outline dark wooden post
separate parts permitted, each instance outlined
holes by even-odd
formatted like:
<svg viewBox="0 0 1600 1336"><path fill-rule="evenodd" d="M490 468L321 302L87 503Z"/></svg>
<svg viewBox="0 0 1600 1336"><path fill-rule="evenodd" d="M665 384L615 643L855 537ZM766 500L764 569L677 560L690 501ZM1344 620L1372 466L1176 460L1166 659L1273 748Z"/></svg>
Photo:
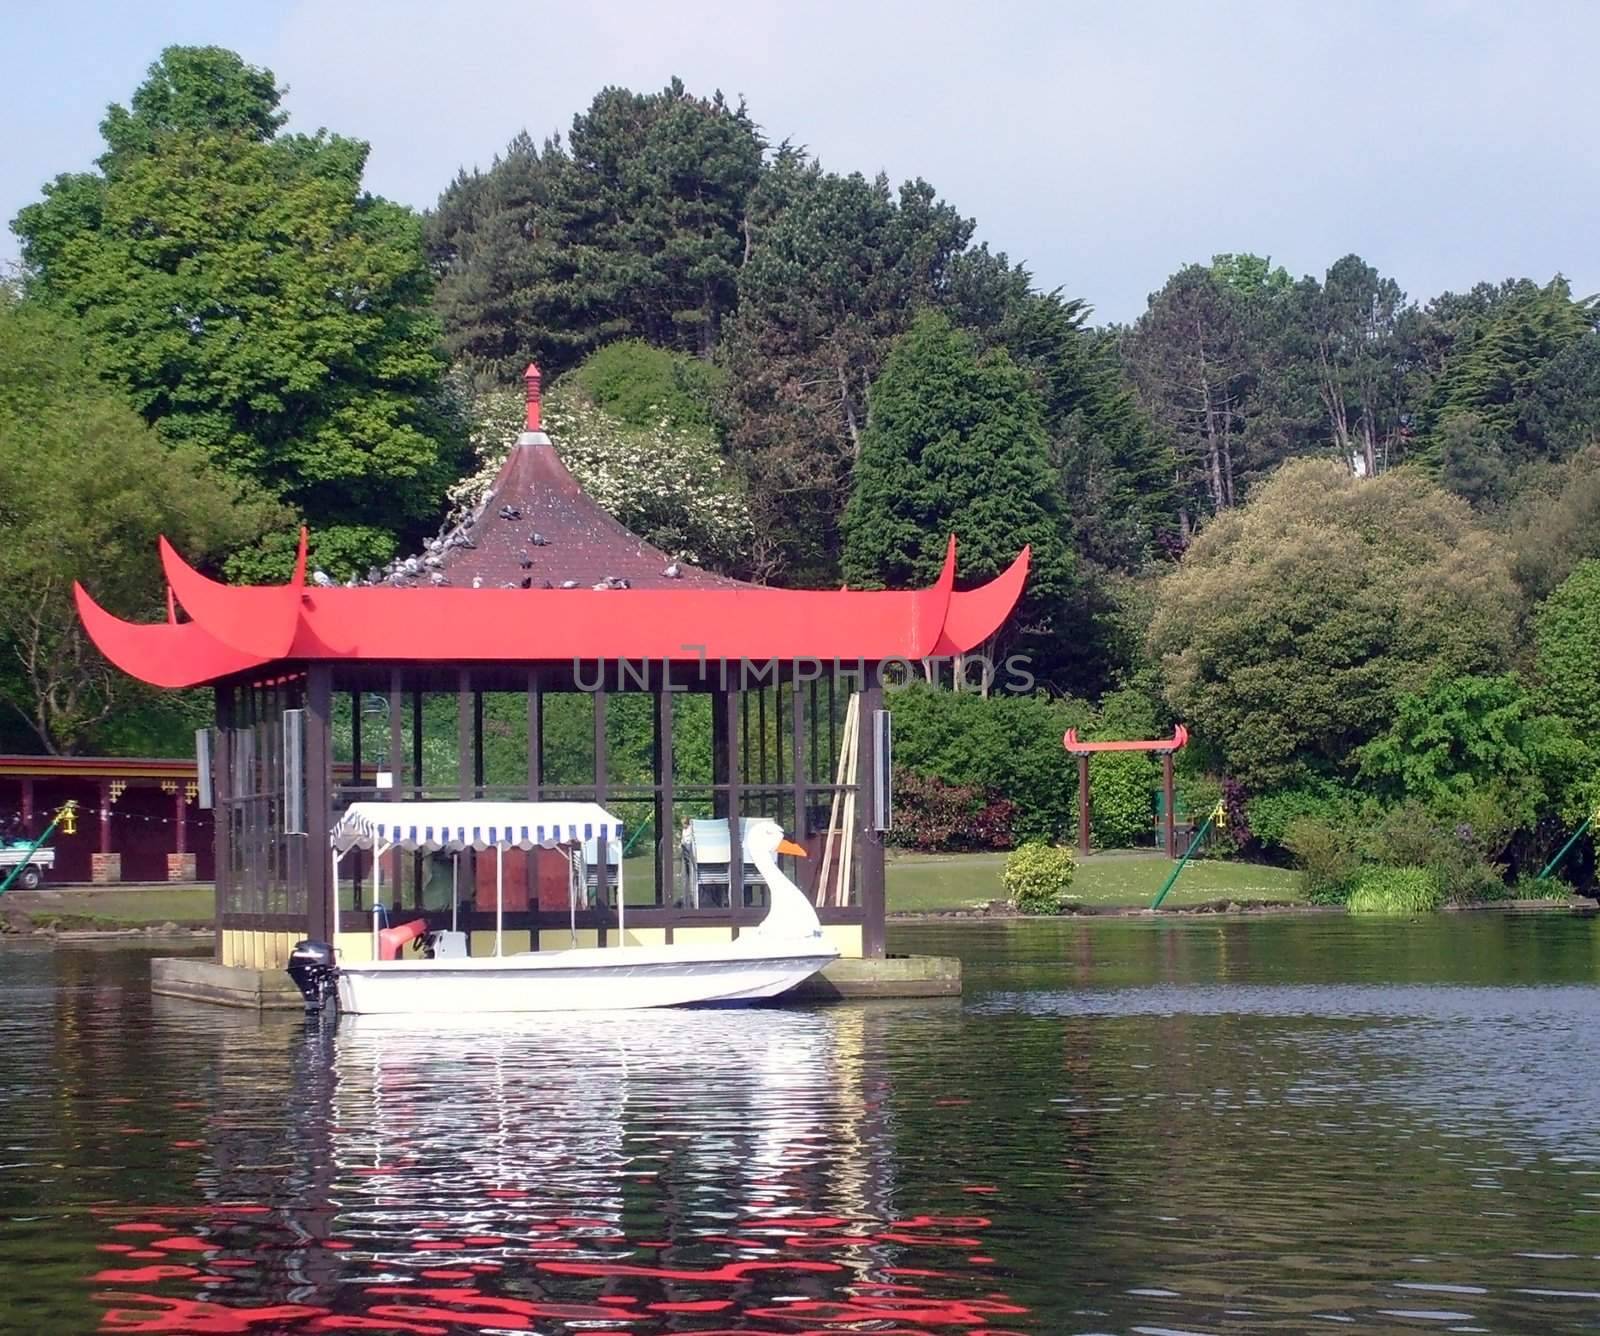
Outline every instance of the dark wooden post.
<svg viewBox="0 0 1600 1336"><path fill-rule="evenodd" d="M795 840L804 845L810 834L808 827L806 736L805 709L805 692L799 677L798 665L791 665L793 701L791 724L792 730L792 778L795 811L793 832Z"/></svg>
<svg viewBox="0 0 1600 1336"><path fill-rule="evenodd" d="M485 798L484 708L483 690L475 688L472 693L473 708L472 721L473 775L474 784L473 795L477 798Z"/></svg>
<svg viewBox="0 0 1600 1336"><path fill-rule="evenodd" d="M529 668L526 682L527 738L526 754L528 798L534 802L540 800L542 785L542 679L538 668ZM536 915L540 908L539 873L541 859L548 852L534 847L529 850L525 862L527 901L530 912ZM530 927L530 950L541 950L539 922L535 916Z"/></svg>
<svg viewBox="0 0 1600 1336"><path fill-rule="evenodd" d="M472 723L473 724L471 679L469 670L461 669L458 673L457 705L458 721L457 789L459 799L466 799L472 796L472 781L474 774Z"/></svg>
<svg viewBox="0 0 1600 1336"><path fill-rule="evenodd" d="M674 792L673 693L660 688L656 694L657 782L657 900L662 907L671 908L674 904L674 885L676 866L676 836L674 810Z"/></svg>
<svg viewBox="0 0 1600 1336"><path fill-rule="evenodd" d="M880 665L874 664L867 668L866 684L862 692L858 721L858 777L855 807L855 831L853 841L860 868L861 905L863 916L863 956L882 959L886 951L885 851L881 832L873 830L872 810L877 788L877 760L875 752L875 715L883 707Z"/></svg>
<svg viewBox="0 0 1600 1336"><path fill-rule="evenodd" d="M476 762L474 754L473 711L473 687L470 669L458 669L457 681L457 797L464 800L472 796ZM464 864L463 871L472 890L474 907L477 903L477 852L467 851L463 854Z"/></svg>
<svg viewBox="0 0 1600 1336"><path fill-rule="evenodd" d="M594 795L596 803L603 807L607 798L606 693L602 685L593 694L594 765L595 769ZM597 868L596 873L596 909L598 929L597 940L600 946L606 945L606 912L609 907L609 889L608 840L598 831L596 837Z"/></svg>
<svg viewBox="0 0 1600 1336"><path fill-rule="evenodd" d="M1086 753L1078 755L1078 807L1079 811L1078 832L1078 853L1086 857L1090 851L1090 807L1089 784L1089 757Z"/></svg>
<svg viewBox="0 0 1600 1336"><path fill-rule="evenodd" d="M232 857L231 802L232 764L231 758L232 686L223 686L215 689L216 728L212 759L212 786L214 885L214 959L220 965L223 960L223 917L232 895Z"/></svg>
<svg viewBox="0 0 1600 1336"><path fill-rule="evenodd" d="M1163 754L1164 834L1166 858L1173 859L1177 858L1174 804L1175 800L1174 763L1173 753L1169 751Z"/></svg>
<svg viewBox="0 0 1600 1336"><path fill-rule="evenodd" d="M540 800L542 784L542 730L541 723L542 701L542 684L538 668L531 668L528 673L527 688L527 735L528 797L535 801Z"/></svg>
<svg viewBox="0 0 1600 1336"><path fill-rule="evenodd" d="M389 689L389 715L390 731L388 764L391 785L385 796L387 801L403 801L407 796L420 797L418 790L422 780L420 743L422 738L420 692L412 691L414 751L410 766L410 788L407 788L407 760L404 754L404 730L402 713L405 706L402 671L396 667L390 671ZM392 888L398 889L399 855L397 851L388 856L391 865L383 879Z"/></svg>
<svg viewBox="0 0 1600 1336"><path fill-rule="evenodd" d="M333 794L330 737L331 711L331 669L325 664L313 664L308 668L304 766L305 798L305 872L307 884L308 937L314 941L334 942L337 925L337 887L332 884L330 845Z"/></svg>
<svg viewBox="0 0 1600 1336"><path fill-rule="evenodd" d="M31 776L23 776L20 781L21 795L20 817L23 835L31 839L34 835L33 824L33 803L34 797L33 780Z"/></svg>
<svg viewBox="0 0 1600 1336"><path fill-rule="evenodd" d="M363 763L362 710L363 693L359 691L350 692L350 702L352 733L352 765L351 782L353 787L361 788Z"/></svg>
<svg viewBox="0 0 1600 1336"><path fill-rule="evenodd" d="M185 790L185 782L180 779L176 784L174 794L175 851L180 857L180 864L183 856L187 853L187 796Z"/></svg>
<svg viewBox="0 0 1600 1336"><path fill-rule="evenodd" d="M727 810L729 826L729 886L730 918L736 926L745 918L743 896L742 804L738 722L742 692L736 691L720 691L716 709L723 721L721 733L725 749L725 772L727 779Z"/></svg>

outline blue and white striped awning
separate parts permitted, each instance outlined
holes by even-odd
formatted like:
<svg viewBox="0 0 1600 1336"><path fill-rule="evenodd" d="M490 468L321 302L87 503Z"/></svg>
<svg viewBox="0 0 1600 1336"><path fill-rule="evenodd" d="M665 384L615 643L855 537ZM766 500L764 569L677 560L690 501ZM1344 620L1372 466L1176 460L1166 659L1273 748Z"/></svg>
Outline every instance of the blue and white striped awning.
<svg viewBox="0 0 1600 1336"><path fill-rule="evenodd" d="M609 842L622 838L622 821L595 803L465 800L406 802L372 801L353 803L333 827L330 840L335 849L372 848L378 844L410 850L483 850L497 847L548 848L600 839Z"/></svg>

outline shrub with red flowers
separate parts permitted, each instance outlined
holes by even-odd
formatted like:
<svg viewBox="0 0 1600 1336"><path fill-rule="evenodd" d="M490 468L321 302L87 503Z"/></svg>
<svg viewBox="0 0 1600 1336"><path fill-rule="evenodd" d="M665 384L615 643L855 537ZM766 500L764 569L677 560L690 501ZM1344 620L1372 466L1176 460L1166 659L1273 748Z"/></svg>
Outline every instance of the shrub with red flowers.
<svg viewBox="0 0 1600 1336"><path fill-rule="evenodd" d="M990 795L978 788L953 784L936 777L897 767L894 777L894 819L890 840L899 846L925 852L976 851L1013 848L1016 805L1010 800Z"/></svg>

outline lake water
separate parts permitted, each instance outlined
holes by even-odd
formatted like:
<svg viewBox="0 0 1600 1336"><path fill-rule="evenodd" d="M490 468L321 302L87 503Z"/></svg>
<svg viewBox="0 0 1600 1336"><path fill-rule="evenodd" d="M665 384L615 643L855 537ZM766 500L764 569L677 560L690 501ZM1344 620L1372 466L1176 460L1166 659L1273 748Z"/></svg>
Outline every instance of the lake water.
<svg viewBox="0 0 1600 1336"><path fill-rule="evenodd" d="M1593 918L1461 914L1408 925L1319 917L948 925L893 929L893 948L961 954L968 972L964 999L823 1008L555 1019L469 1029L247 1015L149 995L145 950L0 946L0 1329L27 1332L739 1333L1000 1336L1009 1332L1600 1331L1600 930Z"/></svg>

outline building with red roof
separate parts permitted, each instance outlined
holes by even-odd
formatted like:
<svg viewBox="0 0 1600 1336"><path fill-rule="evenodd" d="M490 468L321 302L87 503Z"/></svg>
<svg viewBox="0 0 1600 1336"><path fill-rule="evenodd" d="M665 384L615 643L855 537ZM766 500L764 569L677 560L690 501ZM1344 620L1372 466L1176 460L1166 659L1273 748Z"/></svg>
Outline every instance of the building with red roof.
<svg viewBox="0 0 1600 1336"><path fill-rule="evenodd" d="M369 938L371 869L356 855L331 868L328 831L349 802L366 799L537 798L595 800L624 817L627 847L595 858L589 905L578 918L584 944L617 943L616 881L624 882L628 940L655 944L751 927L764 915L763 887L746 884L737 817L771 816L816 855L795 879L812 885L823 923L845 955L882 955L888 787L881 694L886 667L974 650L1012 613L1027 575L1027 550L993 582L957 591L955 537L936 583L913 591L793 590L752 585L699 568L651 546L603 510L570 475L541 426L538 369L529 367L525 427L479 506L417 554L349 587L307 570L305 533L291 580L274 587L232 587L207 578L161 541L170 608L165 622L133 624L105 612L82 586L74 589L81 620L100 651L119 669L155 686L214 688L218 721L211 735L220 960L270 967L303 935L358 952ZM389 911L443 920L464 907L469 929L492 917L473 870L394 852L380 872ZM519 950L564 947L571 941L565 868L533 853L508 862L507 934ZM684 841L695 821L721 823L731 845L723 884L706 884Z"/></svg>

